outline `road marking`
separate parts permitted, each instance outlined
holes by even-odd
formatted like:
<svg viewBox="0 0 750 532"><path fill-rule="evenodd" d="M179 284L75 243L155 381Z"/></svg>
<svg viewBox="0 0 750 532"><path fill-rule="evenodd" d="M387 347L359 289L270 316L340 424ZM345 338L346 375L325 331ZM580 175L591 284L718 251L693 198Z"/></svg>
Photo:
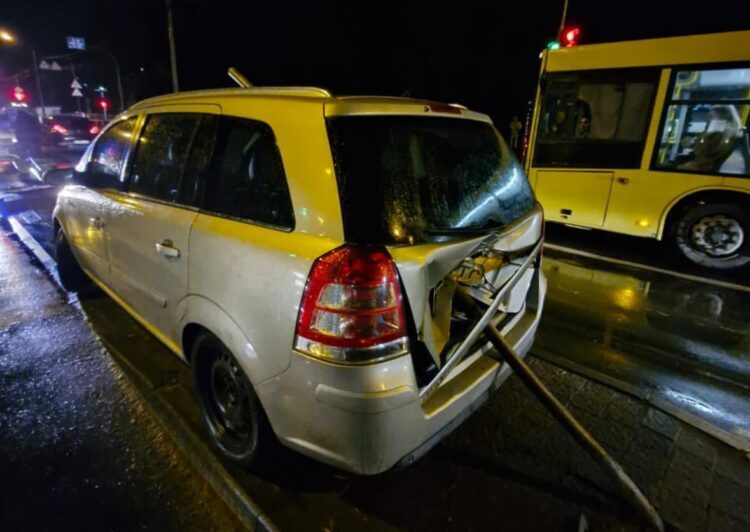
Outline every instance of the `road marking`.
<svg viewBox="0 0 750 532"><path fill-rule="evenodd" d="M689 274L639 263L605 256L559 245L545 242L544 247L546 249L598 260L623 266L635 268L667 275L692 281L735 290L750 293L750 286L712 279Z"/></svg>

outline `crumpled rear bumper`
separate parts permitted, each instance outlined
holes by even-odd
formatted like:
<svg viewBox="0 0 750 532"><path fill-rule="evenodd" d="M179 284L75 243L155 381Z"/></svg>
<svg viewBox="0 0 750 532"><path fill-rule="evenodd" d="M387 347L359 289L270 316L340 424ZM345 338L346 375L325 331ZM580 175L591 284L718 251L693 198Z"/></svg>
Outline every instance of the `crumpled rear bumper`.
<svg viewBox="0 0 750 532"><path fill-rule="evenodd" d="M339 468L362 474L377 474L396 466L408 465L428 451L479 407L511 374L509 366L483 354L492 347L487 343L464 358L426 401L421 401L411 358L406 356L374 365L352 367L330 364L293 351L291 366L287 371L259 385L256 389L276 434L282 443L309 456ZM526 356L532 344L540 320L546 288L546 280L537 264L524 309L503 325L502 332L521 357Z"/></svg>

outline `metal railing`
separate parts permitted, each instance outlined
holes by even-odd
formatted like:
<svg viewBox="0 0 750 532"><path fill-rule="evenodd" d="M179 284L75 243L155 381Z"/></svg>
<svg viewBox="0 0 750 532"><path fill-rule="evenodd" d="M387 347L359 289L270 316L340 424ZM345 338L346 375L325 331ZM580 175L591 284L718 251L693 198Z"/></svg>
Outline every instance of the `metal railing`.
<svg viewBox="0 0 750 532"><path fill-rule="evenodd" d="M537 258L542 247L543 240L540 240L521 264L518 269L508 281L499 289L492 302L482 316L459 346L453 353L430 383L421 389L419 395L421 403L425 403L444 381L448 375L463 358L484 330L487 325L495 316L499 307L503 300L518 283L524 274Z"/></svg>

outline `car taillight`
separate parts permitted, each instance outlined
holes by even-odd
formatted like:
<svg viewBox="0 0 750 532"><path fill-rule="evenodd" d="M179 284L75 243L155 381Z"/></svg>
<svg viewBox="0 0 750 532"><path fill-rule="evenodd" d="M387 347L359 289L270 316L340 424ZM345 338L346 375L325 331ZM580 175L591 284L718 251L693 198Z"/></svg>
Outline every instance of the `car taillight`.
<svg viewBox="0 0 750 532"><path fill-rule="evenodd" d="M65 134L68 132L67 128L66 128L60 124L54 124L51 128L52 131L59 134Z"/></svg>
<svg viewBox="0 0 750 532"><path fill-rule="evenodd" d="M294 347L300 352L334 362L349 363L372 363L399 356L408 352L408 340L400 285L395 265L386 249L378 247L344 245L318 258L313 265L303 295L297 325Z"/></svg>
<svg viewBox="0 0 750 532"><path fill-rule="evenodd" d="M89 133L92 135L95 135L99 133L100 132L100 128L96 125L92 125L89 129Z"/></svg>

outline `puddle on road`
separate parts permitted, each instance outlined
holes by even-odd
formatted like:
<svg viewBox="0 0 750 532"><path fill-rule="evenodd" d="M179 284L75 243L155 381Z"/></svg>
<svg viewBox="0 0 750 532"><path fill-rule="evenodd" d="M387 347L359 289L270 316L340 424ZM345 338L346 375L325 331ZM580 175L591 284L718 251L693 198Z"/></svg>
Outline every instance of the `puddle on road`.
<svg viewBox="0 0 750 532"><path fill-rule="evenodd" d="M682 411L684 420L708 429L731 445L748 450L750 445L750 324L747 319L750 297L748 293L648 271L614 266L596 261L554 253L545 255L544 267L549 283L547 301L534 350L539 356L604 381L614 380L677 415Z"/></svg>

